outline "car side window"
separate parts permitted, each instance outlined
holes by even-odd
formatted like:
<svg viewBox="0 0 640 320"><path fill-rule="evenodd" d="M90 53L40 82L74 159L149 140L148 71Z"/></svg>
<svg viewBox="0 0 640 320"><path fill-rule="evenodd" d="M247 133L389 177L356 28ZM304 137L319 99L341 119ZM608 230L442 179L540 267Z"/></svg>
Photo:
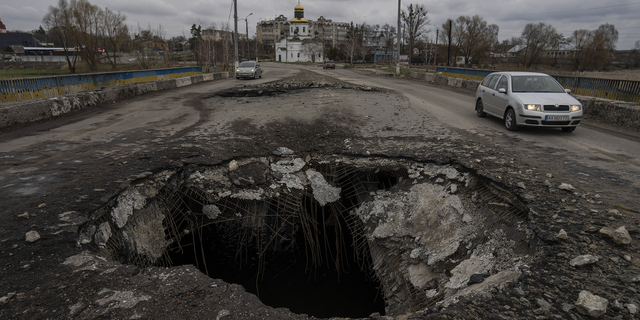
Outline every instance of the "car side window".
<svg viewBox="0 0 640 320"><path fill-rule="evenodd" d="M494 75L490 80L488 85L486 86L489 88L494 89L497 82L500 77L500 75Z"/></svg>
<svg viewBox="0 0 640 320"><path fill-rule="evenodd" d="M504 88L505 90L509 89L507 88L508 84L508 80L506 75L503 75L498 82L498 84L496 88L498 91L500 88Z"/></svg>
<svg viewBox="0 0 640 320"><path fill-rule="evenodd" d="M492 77L496 76L492 74L491 74L489 75L482 81L481 85L485 86L486 87L487 87Z"/></svg>

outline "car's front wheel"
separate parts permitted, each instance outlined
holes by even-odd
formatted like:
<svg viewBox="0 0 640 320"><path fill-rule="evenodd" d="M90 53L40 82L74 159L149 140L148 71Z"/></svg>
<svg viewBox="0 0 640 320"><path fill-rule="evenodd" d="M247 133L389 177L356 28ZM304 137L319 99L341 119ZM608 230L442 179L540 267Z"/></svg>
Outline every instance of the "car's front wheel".
<svg viewBox="0 0 640 320"><path fill-rule="evenodd" d="M518 127L516 123L516 117L515 112L512 108L508 109L504 117L504 122L506 129L510 131L514 131L518 130Z"/></svg>
<svg viewBox="0 0 640 320"><path fill-rule="evenodd" d="M569 133L575 131L576 127L562 127L562 131L565 132Z"/></svg>
<svg viewBox="0 0 640 320"><path fill-rule="evenodd" d="M484 112L483 104L481 99L478 99L476 104L476 108L477 116L482 118L487 116L487 114L488 113Z"/></svg>

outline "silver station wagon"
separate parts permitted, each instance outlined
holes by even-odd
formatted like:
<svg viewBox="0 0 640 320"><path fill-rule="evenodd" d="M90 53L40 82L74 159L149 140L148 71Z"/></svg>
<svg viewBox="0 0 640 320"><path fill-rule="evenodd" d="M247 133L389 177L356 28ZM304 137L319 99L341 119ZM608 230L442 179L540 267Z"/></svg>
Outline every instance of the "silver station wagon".
<svg viewBox="0 0 640 320"><path fill-rule="evenodd" d="M569 94L570 90L564 88L552 77L546 74L527 72L496 72L488 75L477 88L476 95L476 112L479 117L484 117L489 114L504 120L504 124L507 130L514 131L520 126L530 126L560 128L565 132L573 132L579 124L583 115L583 109L581 103Z"/></svg>

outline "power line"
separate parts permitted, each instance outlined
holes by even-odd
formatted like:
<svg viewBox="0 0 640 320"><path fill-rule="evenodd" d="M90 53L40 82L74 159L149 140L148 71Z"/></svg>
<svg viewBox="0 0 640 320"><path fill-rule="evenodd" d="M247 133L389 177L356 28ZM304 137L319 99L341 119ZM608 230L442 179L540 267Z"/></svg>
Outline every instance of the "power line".
<svg viewBox="0 0 640 320"><path fill-rule="evenodd" d="M502 16L507 16L511 17L518 16L528 16L544 14L566 13L569 13L585 11L600 9L604 9L611 8L640 4L640 2L632 2L634 3L629 3L625 4L615 5L599 7L590 8L586 9L572 10L563 11L543 12L537 13L523 14L519 14L491 15L486 15L489 16L497 17Z"/></svg>

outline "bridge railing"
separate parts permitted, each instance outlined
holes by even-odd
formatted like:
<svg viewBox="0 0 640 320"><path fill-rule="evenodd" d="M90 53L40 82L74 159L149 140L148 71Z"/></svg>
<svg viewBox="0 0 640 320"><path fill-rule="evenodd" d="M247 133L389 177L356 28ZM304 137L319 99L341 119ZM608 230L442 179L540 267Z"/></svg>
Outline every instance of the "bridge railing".
<svg viewBox="0 0 640 320"><path fill-rule="evenodd" d="M630 102L640 103L640 81L626 80L620 80L593 78L569 76L552 75L564 88L571 89L573 94ZM439 67L436 72L442 72L442 75L471 79L480 81L489 74L497 71L489 70L443 67Z"/></svg>
<svg viewBox="0 0 640 320"><path fill-rule="evenodd" d="M28 78L4 79L0 79L0 103L34 99L47 98L110 86L159 80L188 76L202 73L202 67L184 67L178 68L101 73L89 74L81 74Z"/></svg>

